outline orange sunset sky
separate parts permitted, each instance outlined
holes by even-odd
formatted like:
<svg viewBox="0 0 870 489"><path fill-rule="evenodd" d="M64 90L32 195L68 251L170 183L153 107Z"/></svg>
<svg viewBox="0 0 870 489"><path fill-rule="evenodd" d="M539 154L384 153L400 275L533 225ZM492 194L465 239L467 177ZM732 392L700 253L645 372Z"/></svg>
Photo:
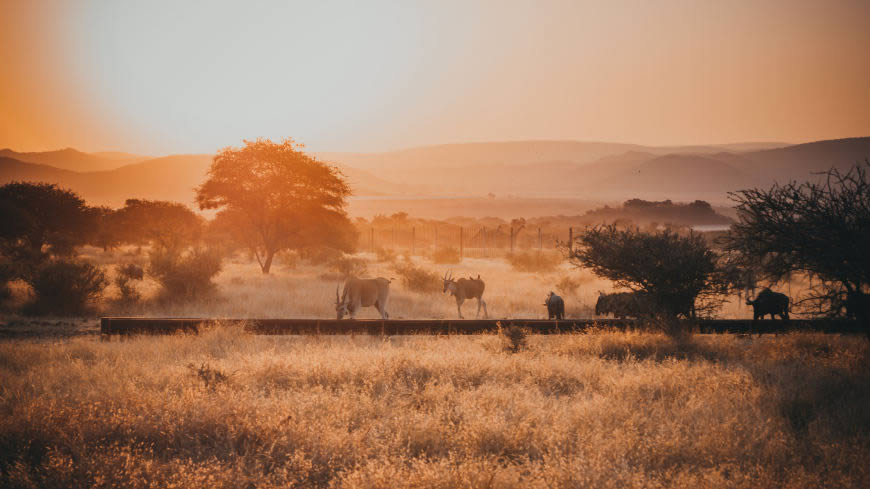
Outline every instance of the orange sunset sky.
<svg viewBox="0 0 870 489"><path fill-rule="evenodd" d="M537 1L515 2L419 1L378 2L282 1L230 2L216 1L0 0L0 146L29 152L71 146L85 151L120 150L151 154L212 151L248 138L292 136L314 151L380 151L422 144L486 140L557 139L613 141L658 145L764 141L798 142L870 134L870 1Z"/></svg>

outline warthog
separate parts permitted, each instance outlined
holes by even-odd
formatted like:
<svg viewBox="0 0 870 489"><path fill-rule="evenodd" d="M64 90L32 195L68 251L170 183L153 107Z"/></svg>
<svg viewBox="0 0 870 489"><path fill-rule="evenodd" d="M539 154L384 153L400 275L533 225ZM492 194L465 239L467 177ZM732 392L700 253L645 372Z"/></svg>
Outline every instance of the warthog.
<svg viewBox="0 0 870 489"><path fill-rule="evenodd" d="M386 310L389 296L389 285L392 280L380 277L371 279L361 279L354 277L349 277L345 283L343 293L339 299L339 285L336 289L336 309L337 319L342 320L346 314L353 320L359 308L373 306L380 312L382 319L388 319L389 315Z"/></svg>
<svg viewBox="0 0 870 489"><path fill-rule="evenodd" d="M595 310L595 316L604 316L611 314L615 317L621 319L628 317L640 318L653 315L655 311L653 304L648 295L640 292L624 292L607 294L599 291L599 297L596 303Z"/></svg>
<svg viewBox="0 0 870 489"><path fill-rule="evenodd" d="M769 288L764 288L758 295L755 300L747 300L745 304L753 306L753 320L763 319L765 315L770 314L771 319L775 319L775 315L779 315L784 320L788 320L789 298L784 294L771 291Z"/></svg>
<svg viewBox="0 0 870 489"><path fill-rule="evenodd" d="M562 320L564 316L565 305L563 299L551 291L547 297L544 304L547 308L548 314L548 319Z"/></svg>
<svg viewBox="0 0 870 489"><path fill-rule="evenodd" d="M477 314L478 318L482 307L484 311L484 318L488 317L485 300L481 299L485 289L485 283L481 280L479 274L476 279L472 278L462 278L455 280L447 272L442 278L443 282L443 293L450 293L455 297L459 318L464 319L461 313L461 307L465 300L470 299L477 299L478 303Z"/></svg>

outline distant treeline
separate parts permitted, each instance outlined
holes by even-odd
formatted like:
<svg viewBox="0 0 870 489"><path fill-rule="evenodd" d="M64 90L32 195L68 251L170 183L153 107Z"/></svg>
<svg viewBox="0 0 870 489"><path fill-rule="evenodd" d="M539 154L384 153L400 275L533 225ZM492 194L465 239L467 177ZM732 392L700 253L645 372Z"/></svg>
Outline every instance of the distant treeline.
<svg viewBox="0 0 870 489"><path fill-rule="evenodd" d="M621 207L605 206L588 211L584 214L571 216L564 215L517 218L508 220L497 217L489 217L477 218L458 216L440 220L415 218L402 211L389 215L378 215L371 219L357 218L354 222L361 228L372 227L378 229L413 226L424 227L438 225L475 228L485 227L494 229L514 227L540 228L545 230L556 229L579 228L602 224L618 224L628 226L635 225L647 228L650 224L658 224L664 227L686 227L700 225L733 224L732 219L717 212L708 202L699 200L689 203L675 203L670 200L660 201L648 201L640 199L632 199L625 201Z"/></svg>

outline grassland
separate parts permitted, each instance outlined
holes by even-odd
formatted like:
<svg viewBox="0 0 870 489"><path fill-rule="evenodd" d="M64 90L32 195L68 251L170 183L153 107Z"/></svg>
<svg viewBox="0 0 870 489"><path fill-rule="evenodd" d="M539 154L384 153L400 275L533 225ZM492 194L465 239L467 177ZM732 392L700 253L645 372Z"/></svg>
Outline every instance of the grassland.
<svg viewBox="0 0 870 489"><path fill-rule="evenodd" d="M864 338L796 333L775 337L698 336L680 339L649 333L598 332L550 337L532 337L520 353L507 353L501 336L443 337L264 337L247 335L239 329L217 325L200 335L132 339L124 342L100 342L88 337L56 342L8 341L0 343L0 487L351 487L356 488L453 487L868 487L870 483L870 369L868 341Z"/></svg>
<svg viewBox="0 0 870 489"><path fill-rule="evenodd" d="M548 292L553 291L563 296L566 302L566 315L570 318L594 318L594 306L600 292L614 291L612 282L597 277L587 270L578 269L561 260L558 252L545 251L541 259L529 260L527 255L537 255L535 251L522 255L494 258L466 258L457 264L439 264L425 256L404 257L394 254L389 261L372 253L358 253L352 257L366 264L368 276L381 276L396 279L391 286L389 309L391 317L399 319L436 319L456 317L456 305L454 299L441 293L442 285L439 279L423 292L405 286L396 270L396 262L405 263L408 259L412 265L439 277L449 270L457 277L480 275L486 282L485 298L490 316L496 318L546 318L546 309L542 304ZM155 303L152 299L158 295L158 284L149 278L137 285L146 301L137 308L116 308L111 301L118 293L114 286L109 287L99 308L106 314L161 316L268 318L334 318L335 288L344 279L328 264L311 264L301 260L288 263L279 259L269 275L262 275L254 262L239 253L224 262L223 270L215 279L218 291L215 295L179 304ZM83 249L83 257L103 265L111 278L117 264L135 262L144 266L148 261L145 253L135 254L130 248L107 253L91 247ZM751 318L751 308L735 296L719 312L719 318ZM374 308L364 308L358 318L379 318ZM469 302L464 307L464 316L473 318L477 303Z"/></svg>

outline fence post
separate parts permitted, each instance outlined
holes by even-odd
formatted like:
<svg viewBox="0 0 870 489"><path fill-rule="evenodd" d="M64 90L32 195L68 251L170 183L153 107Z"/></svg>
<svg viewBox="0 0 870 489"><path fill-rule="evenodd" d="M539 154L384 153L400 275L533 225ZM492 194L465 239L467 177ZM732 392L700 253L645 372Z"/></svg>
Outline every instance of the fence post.
<svg viewBox="0 0 870 489"><path fill-rule="evenodd" d="M412 227L411 246L411 255L412 257L415 253L415 242L416 236L415 227Z"/></svg>
<svg viewBox="0 0 870 489"><path fill-rule="evenodd" d="M434 228L434 249L438 250L438 229L437 224Z"/></svg>
<svg viewBox="0 0 870 489"><path fill-rule="evenodd" d="M514 229L512 225L510 228L510 252L513 253L514 251Z"/></svg>
<svg viewBox="0 0 870 489"><path fill-rule="evenodd" d="M488 257L488 252L486 234L486 229L484 226L482 229L483 253L484 257Z"/></svg>
<svg viewBox="0 0 870 489"><path fill-rule="evenodd" d="M459 239L459 243L460 261L463 257L464 252L464 248L463 237L464 239L463 232L464 228L460 227Z"/></svg>
<svg viewBox="0 0 870 489"><path fill-rule="evenodd" d="M374 230L372 227L370 230L370 248L372 253L376 252L375 251L374 244Z"/></svg>
<svg viewBox="0 0 870 489"><path fill-rule="evenodd" d="M569 236L568 245L569 255L573 253L573 227L569 227Z"/></svg>
<svg viewBox="0 0 870 489"><path fill-rule="evenodd" d="M539 252L542 251L542 232L540 226L538 229L539 251Z"/></svg>

